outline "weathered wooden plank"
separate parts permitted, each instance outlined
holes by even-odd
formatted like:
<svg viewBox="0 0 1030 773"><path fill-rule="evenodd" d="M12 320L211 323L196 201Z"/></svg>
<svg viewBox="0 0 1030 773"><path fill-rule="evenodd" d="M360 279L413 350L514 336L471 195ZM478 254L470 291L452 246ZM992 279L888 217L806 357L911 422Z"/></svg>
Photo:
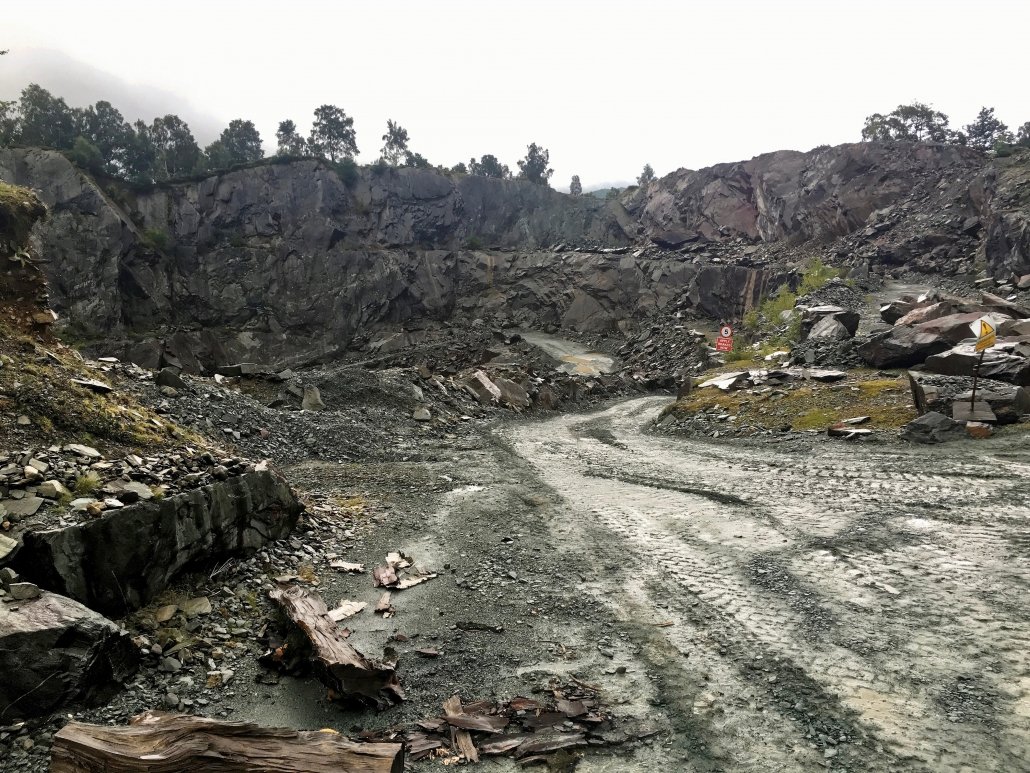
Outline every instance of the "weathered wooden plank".
<svg viewBox="0 0 1030 773"><path fill-rule="evenodd" d="M323 599L314 592L297 585L281 585L270 592L270 596L281 608L294 625L304 633L312 648L312 660L322 681L339 697L354 697L373 702L380 707L403 699L403 694L393 664L377 662L367 658L348 642L339 628L329 615L329 611Z"/></svg>
<svg viewBox="0 0 1030 773"><path fill-rule="evenodd" d="M188 715L148 712L133 719L129 726L113 727L71 722L54 735L50 773L180 773L187 770L209 773L401 773L404 766L403 745L387 743L355 743L334 732L267 728L250 723L221 721Z"/></svg>

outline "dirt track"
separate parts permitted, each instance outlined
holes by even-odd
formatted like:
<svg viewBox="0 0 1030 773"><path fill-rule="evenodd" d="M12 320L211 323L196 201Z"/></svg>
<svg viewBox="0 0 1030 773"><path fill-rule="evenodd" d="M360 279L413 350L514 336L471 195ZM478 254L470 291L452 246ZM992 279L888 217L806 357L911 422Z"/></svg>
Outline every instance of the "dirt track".
<svg viewBox="0 0 1030 773"><path fill-rule="evenodd" d="M1030 535L1030 461L1026 439L932 448L827 444L803 453L665 439L640 434L640 426L664 401L652 398L625 402L593 416L568 416L510 429L511 444L560 498L553 520L563 552L592 555L598 571L584 587L608 608L643 649L672 730L673 746L685 750L685 769L742 770L1030 770Z"/></svg>

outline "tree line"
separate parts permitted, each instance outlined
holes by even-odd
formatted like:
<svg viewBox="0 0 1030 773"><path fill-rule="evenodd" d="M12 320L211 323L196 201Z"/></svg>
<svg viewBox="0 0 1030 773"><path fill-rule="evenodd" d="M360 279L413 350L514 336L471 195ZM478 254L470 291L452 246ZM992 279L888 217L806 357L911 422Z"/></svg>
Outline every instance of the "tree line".
<svg viewBox="0 0 1030 773"><path fill-rule="evenodd" d="M905 140L954 144L972 147L981 150L1005 154L1014 146L1030 147L1030 121L1023 124L1014 133L996 116L994 107L983 107L973 121L959 130L951 129L949 116L929 105L917 101L907 105L900 105L888 114L875 113L867 117L861 133L863 140Z"/></svg>
<svg viewBox="0 0 1030 773"><path fill-rule="evenodd" d="M240 118L231 121L214 142L201 149L185 120L171 113L148 122L141 120L130 122L109 102L102 100L84 108L72 107L37 84L28 85L17 101L0 102L0 148L17 145L47 147L62 151L71 161L90 171L142 184L191 176L257 162L265 158L261 135L252 121ZM315 108L310 133L303 137L292 119L281 120L276 133L277 157L315 157L354 171L358 146L352 118L339 106L327 104ZM517 175L490 153L442 171L506 179L521 179L548 187L553 170L549 164L549 150L531 142L525 158L518 161ZM409 132L390 118L383 138L383 146L374 167L432 167L428 159L409 149Z"/></svg>

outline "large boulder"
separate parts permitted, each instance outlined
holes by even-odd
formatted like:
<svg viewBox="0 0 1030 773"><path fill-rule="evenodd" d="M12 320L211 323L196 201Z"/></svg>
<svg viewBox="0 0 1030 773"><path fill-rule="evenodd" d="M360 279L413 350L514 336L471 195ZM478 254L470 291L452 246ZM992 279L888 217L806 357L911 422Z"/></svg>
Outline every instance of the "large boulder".
<svg viewBox="0 0 1030 773"><path fill-rule="evenodd" d="M953 314L955 310L954 306L948 301L941 301L928 305L915 307L904 315L896 320L895 324L902 326L912 326L933 320Z"/></svg>
<svg viewBox="0 0 1030 773"><path fill-rule="evenodd" d="M903 427L899 436L904 440L926 444L940 443L965 437L965 426L963 422L956 421L945 415L937 412L928 412Z"/></svg>
<svg viewBox="0 0 1030 773"><path fill-rule="evenodd" d="M1002 351L988 350L984 355L980 368L980 376L1022 386L1030 386L1030 358L1006 353ZM923 367L927 371L944 375L965 376L972 376L980 355L971 344L961 344L949 350L926 357Z"/></svg>
<svg viewBox="0 0 1030 773"><path fill-rule="evenodd" d="M836 320L846 331L849 337L853 337L856 333L860 320L860 316L858 312L838 306L827 305L804 308L802 312L802 324L801 331L803 336L809 337L816 326L822 321L828 318Z"/></svg>
<svg viewBox="0 0 1030 773"><path fill-rule="evenodd" d="M165 589L176 576L192 564L253 552L268 542L287 537L303 508L287 484L269 471L257 471L159 500L146 501L106 512L99 518L63 528L25 532L14 566L37 584L75 599L105 613L119 615L144 605Z"/></svg>
<svg viewBox="0 0 1030 773"><path fill-rule="evenodd" d="M895 299L880 307L880 316L883 321L892 325L919 306L918 302L910 296L899 299Z"/></svg>
<svg viewBox="0 0 1030 773"><path fill-rule="evenodd" d="M935 332L924 331L917 328L896 327L888 331L874 336L858 347L858 352L865 362L874 368L897 367L906 367L920 364L929 356L948 350L953 345L950 341Z"/></svg>
<svg viewBox="0 0 1030 773"><path fill-rule="evenodd" d="M980 312L951 313L913 326L919 331L938 335L952 343L957 344L965 340L975 338L972 325L985 317L997 327L1012 318L994 313L986 315Z"/></svg>
<svg viewBox="0 0 1030 773"><path fill-rule="evenodd" d="M818 320L812 327L807 336L806 340L813 340L836 341L846 340L852 337L847 328L834 316L827 316Z"/></svg>
<svg viewBox="0 0 1030 773"><path fill-rule="evenodd" d="M38 597L15 603L0 603L0 708L0 720L8 724L10 720L47 714L73 703L99 704L110 699L137 667L137 652L127 632L99 614L71 599L44 591Z"/></svg>

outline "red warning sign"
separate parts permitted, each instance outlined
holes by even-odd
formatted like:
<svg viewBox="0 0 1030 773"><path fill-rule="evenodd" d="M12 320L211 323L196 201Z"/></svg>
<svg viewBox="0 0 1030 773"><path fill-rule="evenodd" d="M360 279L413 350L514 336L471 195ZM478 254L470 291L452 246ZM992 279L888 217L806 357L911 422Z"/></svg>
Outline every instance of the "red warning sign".
<svg viewBox="0 0 1030 773"><path fill-rule="evenodd" d="M727 325L723 325L720 330L720 334L716 342L716 350L719 352L730 352L733 348L733 330L731 326Z"/></svg>

